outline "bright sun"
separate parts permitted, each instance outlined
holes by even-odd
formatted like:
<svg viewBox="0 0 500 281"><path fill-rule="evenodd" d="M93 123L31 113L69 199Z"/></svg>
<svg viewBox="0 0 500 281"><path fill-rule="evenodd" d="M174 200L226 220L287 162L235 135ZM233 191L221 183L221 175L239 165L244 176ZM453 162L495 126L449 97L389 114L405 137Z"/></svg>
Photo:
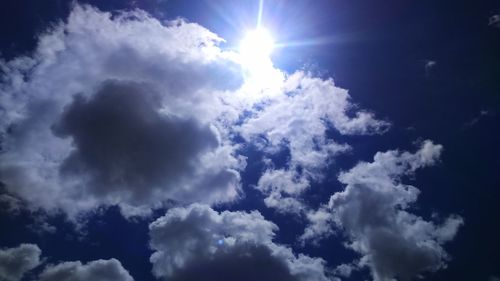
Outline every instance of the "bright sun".
<svg viewBox="0 0 500 281"><path fill-rule="evenodd" d="M239 51L242 57L246 62L251 64L258 63L269 60L274 47L274 42L272 37L269 31L264 28L260 27L256 29L248 32L241 42L240 45Z"/></svg>

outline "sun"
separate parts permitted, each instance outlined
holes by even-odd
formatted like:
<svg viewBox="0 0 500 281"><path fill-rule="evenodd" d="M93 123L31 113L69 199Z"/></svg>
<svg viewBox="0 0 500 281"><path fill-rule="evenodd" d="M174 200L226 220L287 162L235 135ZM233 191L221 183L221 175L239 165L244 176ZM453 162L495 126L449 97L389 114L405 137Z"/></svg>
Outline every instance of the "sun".
<svg viewBox="0 0 500 281"><path fill-rule="evenodd" d="M276 44L270 32L262 26L258 25L255 29L248 31L240 42L238 54L245 78L246 83L244 89L249 93L267 93L277 91L280 86L283 79L281 71L274 68L271 56L276 45Z"/></svg>
<svg viewBox="0 0 500 281"><path fill-rule="evenodd" d="M272 36L270 32L266 29L262 27L259 27L253 30L248 31L243 39L240 43L239 52L246 64L254 65L255 64L259 64L270 60L270 56L272 53L275 44Z"/></svg>

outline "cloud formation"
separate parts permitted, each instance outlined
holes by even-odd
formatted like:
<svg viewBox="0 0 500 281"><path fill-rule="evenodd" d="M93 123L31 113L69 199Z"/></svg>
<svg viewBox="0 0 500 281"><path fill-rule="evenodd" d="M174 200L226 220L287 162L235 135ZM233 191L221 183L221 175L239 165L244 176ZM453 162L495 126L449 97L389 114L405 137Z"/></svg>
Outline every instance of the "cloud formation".
<svg viewBox="0 0 500 281"><path fill-rule="evenodd" d="M39 277L39 281L86 281L90 280L109 281L132 281L134 280L130 275L127 270L124 269L119 261L115 259L111 259L107 260L99 260L93 261L83 264L79 261L73 262L65 262L55 265L50 265L46 267Z"/></svg>
<svg viewBox="0 0 500 281"><path fill-rule="evenodd" d="M205 205L193 204L186 208L172 208L163 216L150 225L151 248L155 251L150 259L153 265L153 273L156 277L171 280L213 280L217 279L232 280L325 280L329 280L325 274L325 262L319 258L312 258L303 254L295 255L290 248L277 244L272 241L278 227L273 223L264 219L257 210L249 213L226 211L219 213Z"/></svg>
<svg viewBox="0 0 500 281"><path fill-rule="evenodd" d="M396 150L377 153L371 163L361 162L349 171L340 174L339 181L346 185L345 190L332 195L327 205L309 215L311 225L302 236L302 240L317 239L333 234L332 225L343 231L347 237L347 246L362 255L359 265L369 267L376 281L393 280L396 276L402 280L409 280L424 271L435 271L444 267L448 256L441 244L453 239L463 221L459 216L452 215L439 224L410 213L408 209L417 199L419 191L416 187L401 183L404 177L413 175L417 169L435 164L439 158L443 146L425 140L417 153L401 152Z"/></svg>
<svg viewBox="0 0 500 281"><path fill-rule="evenodd" d="M331 138L333 130L342 135L374 135L386 132L391 124L354 104L347 90L337 87L331 79L322 79L304 71L289 74L273 67L269 60L258 73L247 70L236 53L220 49L219 44L223 40L200 25L180 20L160 22L142 11L123 12L113 15L85 6L75 5L68 19L42 34L34 54L0 62L1 77L0 84L0 179L9 195L0 194L0 204L18 207L17 197L28 202L29 206L49 211L63 210L71 218L101 206L118 205L126 216L146 214L154 208L173 201L184 207L173 208L150 225L153 275L170 280L255 280L324 281L333 279L330 273L346 277L354 270L366 266L370 268L375 280L410 279L421 272L437 270L445 266L448 256L441 245L453 238L463 221L459 216L451 216L442 222L428 221L408 211L417 198L420 190L401 182L420 168L436 164L442 148L427 140L416 153L393 151L376 154L372 163L363 162L339 176L338 180L346 186L345 190L332 195L329 202L314 212L301 197L311 184L323 181L326 168L334 162L335 156L353 149L350 145ZM323 259L295 253L288 247L273 241L278 227L257 212L216 212L211 206L239 199L243 191L240 185L240 173L245 167L245 156L241 154L243 145L252 145L264 153L265 167L255 187L265 196L264 203L279 212L306 215L310 223L300 240L317 242L339 230L345 232L348 247L362 255L359 262L344 264L330 271ZM88 262L65 262L47 267L40 276L42 281L61 280L134 280L116 259ZM40 252L36 244L0 251L0 273L14 281L39 264ZM284 166L272 161L281 153L287 156ZM1 268L2 260L15 265L12 272Z"/></svg>
<svg viewBox="0 0 500 281"><path fill-rule="evenodd" d="M239 172L245 165L244 158L235 154L236 146L228 141L227 134L215 119L225 110L220 98L223 92L237 89L242 82L242 77L238 64L216 46L222 39L199 25L178 20L163 24L141 11L126 12L113 16L90 7L76 5L67 20L40 36L38 46L33 56L17 58L8 62L0 62L2 72L0 121L2 148L0 170L0 178L8 191L30 202L33 206L51 210L61 209L71 216L101 205L118 204L126 215L140 214L169 200L187 203L198 201L211 204L236 200L240 193Z"/></svg>
<svg viewBox="0 0 500 281"><path fill-rule="evenodd" d="M323 171L332 161L333 156L351 150L349 144L341 144L328 137L328 130L333 129L344 135L367 135L384 133L391 125L386 121L376 119L373 113L362 110L358 110L352 102L347 90L335 86L333 80L316 78L307 73L300 71L286 77L279 94L275 94L267 99L262 106L253 112L253 116L244 121L239 130L246 141L255 143L265 152L274 153L287 148L290 154L286 169L277 169L270 165L259 181L257 189L267 195L266 205L282 212L300 213L307 208L297 199L301 193L310 186L311 181L320 181L323 177Z"/></svg>
<svg viewBox="0 0 500 281"><path fill-rule="evenodd" d="M0 280L7 281L17 281L21 280L24 275L29 271L35 268L41 263L40 258L41 252L40 248L36 245L32 244L22 244L19 246L14 248L2 249L0 251Z"/></svg>
<svg viewBox="0 0 500 281"><path fill-rule="evenodd" d="M0 156L0 180L5 183L7 191L29 202L32 206L50 211L62 210L72 217L101 205L119 205L126 216L148 213L150 209L171 201L187 204L194 202L212 204L234 201L242 195L239 172L245 167L245 157L239 154L237 136L271 154L285 150L291 154L285 167L275 167L271 160L256 187L266 196L265 204L281 212L302 213L308 208L299 197L313 182L322 181L324 169L331 163L333 156L351 149L348 144L341 144L328 137L328 130L334 129L343 134L379 134L387 130L389 123L375 118L373 113L358 109L352 102L346 90L336 87L331 79L316 78L302 70L290 75L274 67L270 61L259 69L259 73L247 69L237 53L222 50L218 45L223 40L198 24L178 20L162 23L142 11L122 12L114 15L76 4L65 23L60 23L39 37L39 43L33 55L18 57L8 62L0 61L2 71L0 121L2 152Z"/></svg>

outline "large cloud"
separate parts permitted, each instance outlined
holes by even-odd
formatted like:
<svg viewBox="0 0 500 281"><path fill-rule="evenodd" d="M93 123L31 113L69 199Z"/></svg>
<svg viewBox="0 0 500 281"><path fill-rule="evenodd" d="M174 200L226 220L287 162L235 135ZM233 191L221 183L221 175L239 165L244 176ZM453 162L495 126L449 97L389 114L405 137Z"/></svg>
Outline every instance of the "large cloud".
<svg viewBox="0 0 500 281"><path fill-rule="evenodd" d="M39 275L39 281L86 281L90 280L103 281L132 281L134 280L130 275L127 270L124 269L119 261L115 259L110 259L108 260L99 260L93 261L83 264L79 261L73 262L65 262L55 265L50 265Z"/></svg>
<svg viewBox="0 0 500 281"><path fill-rule="evenodd" d="M210 204L232 201L240 196L239 171L245 167L245 157L238 155L237 135L268 153L290 151L289 161L285 166L275 167L271 160L256 186L266 196L265 204L284 212L304 213L308 206L299 197L310 185L311 181L322 181L324 171L334 155L350 150L349 144L339 143L328 137L328 130L335 129L342 134L376 134L384 132L390 124L375 118L373 114L356 108L346 90L336 87L331 79L320 79L301 71L290 75L274 67L269 59L256 69L248 69L239 54L217 47L222 39L199 25L179 20L162 23L141 11L123 12L113 16L90 7L75 5L67 21L59 24L39 37L39 44L32 56L19 57L8 62L0 61L2 76L0 106L1 153L0 180L6 184L7 191L47 210L61 209L71 216L99 205L119 204L126 215L140 214L171 200L186 203L197 201Z"/></svg>
<svg viewBox="0 0 500 281"><path fill-rule="evenodd" d="M250 213L226 211L219 213L204 205L195 204L185 208L175 208L170 210L163 216L150 225L151 248L155 251L150 259L153 264L153 274L159 278L163 277L169 280L294 280L329 280L325 274L325 265L323 260L319 258L312 258L301 254L296 256L290 248L277 244L272 241L277 229L276 225L264 219L260 213L256 211Z"/></svg>
<svg viewBox="0 0 500 281"><path fill-rule="evenodd" d="M240 189L238 170L244 167L244 159L235 154L236 146L229 142L225 129L216 120L225 110L220 98L225 91L237 88L243 80L237 63L215 45L222 39L199 25L178 20L164 24L140 11L127 12L114 16L89 7L76 5L65 23L61 23L40 37L38 46L33 56L17 58L9 62L0 62L2 72L0 120L2 147L0 170L0 180L4 182L8 191L46 210L62 209L71 215L94 208L101 204L119 204L127 215L140 213L169 199L185 203L200 201L210 204L231 201L239 197Z"/></svg>
<svg viewBox="0 0 500 281"><path fill-rule="evenodd" d="M5 281L20 281L24 274L38 266L41 262L40 259L41 251L37 245L31 244L22 244L15 248L4 249L0 250L0 280Z"/></svg>
<svg viewBox="0 0 500 281"><path fill-rule="evenodd" d="M382 152L377 153L372 163L362 162L347 172L341 174L338 179L347 186L345 190L334 194L327 205L323 206L316 212L312 212L309 217L312 223L301 238L305 240L310 239L317 239L332 234L333 230L327 226L333 224L345 232L348 238L348 247L363 255L358 265L370 267L375 281L393 280L394 276L406 281L423 271L434 271L443 267L448 256L442 247L443 243L452 239L463 222L459 216L450 216L440 224L431 221L427 221L420 217L411 213L407 210L417 199L419 191L416 187L401 183L402 178L413 175L417 169L435 164L438 160L443 146L434 144L430 141L425 141L416 153L394 151Z"/></svg>

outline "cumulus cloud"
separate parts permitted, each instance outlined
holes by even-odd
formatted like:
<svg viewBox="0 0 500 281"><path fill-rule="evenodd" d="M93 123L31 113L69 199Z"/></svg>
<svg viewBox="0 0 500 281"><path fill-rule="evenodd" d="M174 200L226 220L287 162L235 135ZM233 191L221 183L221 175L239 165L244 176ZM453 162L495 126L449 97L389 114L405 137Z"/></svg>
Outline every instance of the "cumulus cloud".
<svg viewBox="0 0 500 281"><path fill-rule="evenodd" d="M7 191L26 200L34 206L50 210L61 209L72 216L79 212L94 209L97 205L118 204L127 215L141 214L165 201L219 203L237 199L240 193L239 172L245 165L244 158L236 154L236 146L228 140L227 132L217 119L226 109L221 101L222 93L239 88L243 78L237 63L216 46L222 39L199 25L179 20L162 23L141 11L126 12L113 16L90 7L75 5L66 23L61 23L39 37L38 46L33 55L0 62L2 72L0 106L2 152L0 156L0 180L5 183Z"/></svg>
<svg viewBox="0 0 500 281"><path fill-rule="evenodd" d="M38 266L41 262L40 259L41 251L37 245L31 244L22 244L16 248L2 249L0 251L0 280L9 281L17 281L21 280L24 274Z"/></svg>
<svg viewBox="0 0 500 281"><path fill-rule="evenodd" d="M241 125L240 132L246 141L257 143L265 152L274 153L287 147L290 155L286 169L268 168L259 181L257 189L267 195L266 205L283 212L301 212L304 208L303 204L296 198L310 185L311 181L320 181L323 177L323 170L332 160L333 156L350 150L350 146L346 144L341 144L328 137L328 130L335 129L340 133L346 135L362 135L379 134L385 132L390 124L386 121L376 119L372 113L357 109L346 90L335 86L333 80L316 78L307 73L300 71L286 77L283 83L280 93L270 97Z"/></svg>
<svg viewBox="0 0 500 281"><path fill-rule="evenodd" d="M119 261L115 259L97 260L83 264L79 261L71 262L64 262L54 265L47 265L40 274L37 280L42 281L85 281L89 280L110 281L133 281L134 279L129 275L128 271L124 269ZM38 246L34 244L22 244L15 248L4 249L0 250L0 280L5 281L20 281L26 273L37 267L42 263L40 259L42 252Z"/></svg>
<svg viewBox="0 0 500 281"><path fill-rule="evenodd" d="M0 156L0 180L5 183L8 192L25 200L32 205L47 210L62 210L72 216L100 205L118 204L125 215L143 214L169 201L185 203L199 202L213 204L232 201L240 197L241 192L239 171L245 168L245 157L240 155L239 144L234 141L239 136L270 154L285 150L291 154L285 167L276 167L270 162L256 186L266 197L265 204L282 212L304 213L308 206L299 197L313 182L322 181L324 169L332 162L333 156L351 149L348 144L338 142L328 137L328 130L334 129L343 134L379 134L387 130L389 123L375 118L374 114L358 108L351 100L346 90L336 87L331 79L316 78L303 71L290 74L274 68L270 59L256 70L248 70L239 54L221 49L218 44L224 40L202 26L182 20L161 22L142 11L123 12L112 15L87 6L75 5L66 22L58 24L38 38L38 45L32 56L21 56L7 62L1 60L0 134L2 149Z"/></svg>
<svg viewBox="0 0 500 281"><path fill-rule="evenodd" d="M270 221L265 220L259 212L255 211L249 213L224 211L219 213L205 205L193 204L186 208L172 208L163 216L150 225L151 248L155 251L150 259L153 265L153 273L156 277L171 280L213 280L217 279L234 280L329 280L325 274L325 262L319 258L312 258L303 254L295 255L290 248L274 243L273 238L278 227Z"/></svg>
<svg viewBox="0 0 500 281"><path fill-rule="evenodd" d="M393 280L396 276L402 280L409 280L424 271L435 271L444 267L449 257L443 248L442 244L453 239L463 221L459 216L452 215L440 223L429 221L409 212L408 208L417 200L419 190L415 187L401 182L404 177L413 175L417 169L435 164L439 159L443 147L426 140L417 152L413 153L394 150L376 154L372 163L361 162L349 171L340 174L339 181L346 185L345 190L332 195L328 204L322 207L315 213L310 213L311 227L300 237L304 240L321 238L332 234L332 229L323 225L333 225L345 232L348 240L346 246L363 255L358 266L368 266L371 270L373 276L376 281Z"/></svg>
<svg viewBox="0 0 500 281"><path fill-rule="evenodd" d="M110 281L132 281L134 280L130 275L127 270L124 269L119 261L115 259L111 259L107 260L99 260L93 261L83 264L79 261L73 262L65 262L55 265L50 265L46 267L39 277L39 281L85 281L89 280Z"/></svg>

